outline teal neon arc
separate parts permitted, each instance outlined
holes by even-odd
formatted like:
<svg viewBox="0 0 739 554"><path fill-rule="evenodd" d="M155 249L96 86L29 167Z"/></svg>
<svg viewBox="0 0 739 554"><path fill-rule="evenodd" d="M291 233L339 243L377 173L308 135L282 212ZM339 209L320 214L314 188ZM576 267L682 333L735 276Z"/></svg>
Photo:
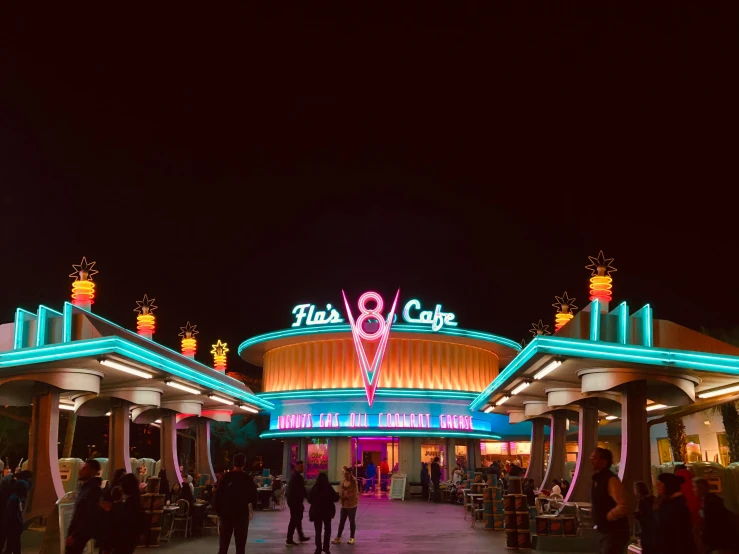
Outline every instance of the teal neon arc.
<svg viewBox="0 0 739 554"><path fill-rule="evenodd" d="M502 345L511 348L517 352L521 351L521 345L517 342L501 336L478 331L444 327L435 333L428 325L413 325L397 323L393 325L393 334L402 333L432 334L438 336L446 336L467 338L479 340ZM302 327L277 331L256 336L246 340L238 348L239 356L247 348L269 341L318 334L347 334L351 332L350 324L334 325L309 328Z"/></svg>
<svg viewBox="0 0 739 554"><path fill-rule="evenodd" d="M336 389L308 389L289 391L258 393L259 398L271 401L278 401L310 398L314 399L321 398L360 398L366 395L364 388L338 388ZM421 398L433 400L459 400L472 401L478 396L478 392L464 391L455 391L424 389L408 389L404 388L392 389L383 388L376 391L375 398Z"/></svg>

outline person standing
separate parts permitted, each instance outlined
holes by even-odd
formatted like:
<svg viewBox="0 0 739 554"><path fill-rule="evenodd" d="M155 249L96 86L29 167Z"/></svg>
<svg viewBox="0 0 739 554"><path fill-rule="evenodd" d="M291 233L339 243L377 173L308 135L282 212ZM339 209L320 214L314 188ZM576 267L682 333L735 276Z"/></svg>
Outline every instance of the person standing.
<svg viewBox="0 0 739 554"><path fill-rule="evenodd" d="M289 547L299 544L294 541L294 534L297 529L299 542L306 542L311 538L306 536L303 531L302 524L304 509L304 501L307 497L304 479L302 475L304 468L304 462L300 460L295 463L295 469L288 483L287 492L287 502L290 512L290 519L287 532L287 539L286 543Z"/></svg>
<svg viewBox="0 0 739 554"><path fill-rule="evenodd" d="M335 516L335 504L339 499L339 495L330 484L326 473L319 473L314 486L311 490L308 500L311 505L309 515L310 520L313 521L315 530L315 543L316 547L315 554L330 553L331 529L331 521Z"/></svg>
<svg viewBox="0 0 739 554"><path fill-rule="evenodd" d="M429 486L430 478L428 466L428 463L422 461L420 475L422 490L422 496L424 501L429 501Z"/></svg>
<svg viewBox="0 0 739 554"><path fill-rule="evenodd" d="M333 542L335 544L340 544L343 530L348 516L350 527L350 537L348 544L353 545L355 542L356 523L355 522L359 496L358 482L347 467L344 467L344 478L340 485L340 503L341 507L340 516L340 521L337 535Z"/></svg>
<svg viewBox="0 0 739 554"><path fill-rule="evenodd" d="M380 465L381 492L387 491L387 487L389 479L390 471L389 464L388 466L387 458L384 458Z"/></svg>
<svg viewBox="0 0 739 554"><path fill-rule="evenodd" d="M594 472L592 479L591 491L593 520L597 528L597 546L599 554L622 554L628 543L630 536L628 517L629 511L621 482L618 478L610 469L613 463L613 456L610 450L598 447L591 455L591 461Z"/></svg>
<svg viewBox="0 0 739 554"><path fill-rule="evenodd" d="M24 528L23 513L24 505L27 495L29 487L28 483L21 479L17 479L12 486L12 492L4 509L5 513L4 521L5 525L5 530L6 548L3 554L21 554L21 536Z"/></svg>
<svg viewBox="0 0 739 554"><path fill-rule="evenodd" d="M114 528L112 534L114 538L112 549L112 554L131 554L135 551L142 528L142 515L139 482L137 476L132 473L126 473L120 479L120 488L123 494L124 501L114 502L112 511Z"/></svg>
<svg viewBox="0 0 739 554"><path fill-rule="evenodd" d="M707 479L698 478L693 480L694 491L700 502L699 511L702 518L701 532L701 543L705 552L722 554L735 553L739 552L739 545L734 539L739 523L739 519L725 507L723 499L716 494L711 492Z"/></svg>
<svg viewBox="0 0 739 554"><path fill-rule="evenodd" d="M656 554L657 548L655 537L655 518L654 514L655 500L654 495L650 494L648 487L644 482L639 481L634 484L634 493L637 498L638 506L635 517L639 524L639 532L638 534L643 554Z"/></svg>
<svg viewBox="0 0 739 554"><path fill-rule="evenodd" d="M440 492L441 468L439 462L440 458L435 456L431 465L431 481L433 485L433 502L438 503L440 502Z"/></svg>
<svg viewBox="0 0 739 554"><path fill-rule="evenodd" d="M655 514L655 539L657 546L657 553L662 554L695 554L697 550L694 537L691 513L681 489L683 478L677 475L667 473L663 473L658 476L656 487L659 497L659 504Z"/></svg>
<svg viewBox="0 0 739 554"><path fill-rule="evenodd" d="M376 465L370 460L367 466L366 471L366 492L370 492L371 488L374 492L375 479L377 472Z"/></svg>
<svg viewBox="0 0 739 554"><path fill-rule="evenodd" d="M99 525L102 511L100 506L102 481L97 475L100 471L100 463L94 459L88 459L79 470L78 479L82 484L75 500L74 511L65 543L65 554L81 554L84 550L87 543L98 535Z"/></svg>
<svg viewBox="0 0 739 554"><path fill-rule="evenodd" d="M250 506L255 506L257 501L257 487L252 478L244 471L244 467L246 459L244 454L238 452L233 459L234 469L222 478L215 496L215 509L220 519L219 548L219 554L227 554L233 534L236 548L236 554L244 554L248 535L250 511Z"/></svg>

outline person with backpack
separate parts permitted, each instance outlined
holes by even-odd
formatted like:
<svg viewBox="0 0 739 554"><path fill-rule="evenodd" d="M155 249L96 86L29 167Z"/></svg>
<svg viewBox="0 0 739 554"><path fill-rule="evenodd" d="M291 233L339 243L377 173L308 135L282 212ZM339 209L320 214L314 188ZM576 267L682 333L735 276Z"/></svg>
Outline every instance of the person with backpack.
<svg viewBox="0 0 739 554"><path fill-rule="evenodd" d="M233 461L234 469L223 476L215 495L215 508L220 520L219 554L227 554L230 545L232 534L235 538L236 554L245 554L250 516L250 506L254 506L257 501L257 487L252 478L244 471L245 455L241 453L235 455Z"/></svg>
<svg viewBox="0 0 739 554"><path fill-rule="evenodd" d="M319 473L315 483L310 492L308 500L311 505L309 513L309 518L314 524L315 534L315 543L316 547L315 554L329 553L331 540L331 520L335 517L336 511L335 503L341 499L339 495L330 484L326 473Z"/></svg>

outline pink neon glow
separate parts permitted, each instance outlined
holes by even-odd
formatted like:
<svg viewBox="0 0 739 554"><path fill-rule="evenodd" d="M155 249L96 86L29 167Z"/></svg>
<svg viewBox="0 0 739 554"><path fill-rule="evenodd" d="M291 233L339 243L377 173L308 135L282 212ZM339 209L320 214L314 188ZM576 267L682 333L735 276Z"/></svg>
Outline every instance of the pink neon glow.
<svg viewBox="0 0 739 554"><path fill-rule="evenodd" d="M398 289L390 311L386 320L383 320L381 312L384 303L378 293L368 292L359 297L358 306L361 314L355 323L346 295L342 289L347 314L352 330L353 337L369 405L371 407L379 380L381 363L386 349L400 290ZM371 342L380 340L371 365L368 359L363 343L362 338ZM377 319L379 326L377 331L371 334L364 332L361 324L368 318ZM377 305L374 310L368 310L365 303L369 300L374 300Z"/></svg>

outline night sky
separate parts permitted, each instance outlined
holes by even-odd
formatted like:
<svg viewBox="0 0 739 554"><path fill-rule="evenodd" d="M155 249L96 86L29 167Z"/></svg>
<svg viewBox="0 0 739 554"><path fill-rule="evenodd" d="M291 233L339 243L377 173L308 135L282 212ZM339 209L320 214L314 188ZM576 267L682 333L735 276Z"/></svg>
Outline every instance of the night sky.
<svg viewBox="0 0 739 554"><path fill-rule="evenodd" d="M0 20L0 321L11 321L15 307L58 306L69 297L71 265L85 256L98 262L96 313L135 330L134 303L146 293L158 300L156 340L177 349L179 327L189 320L201 330L198 359L211 364L210 345L219 337L231 346L230 368L250 368L236 357L237 344L255 334L290 327L292 306L303 302L340 304L342 287L354 300L367 289L414 298L456 313L461 327L497 333L520 341L539 317L553 324L555 295L567 290L581 308L587 303L588 259L601 249L616 262L614 301L653 305L655 316L693 327L727 328L737 326L736 91L734 87L737 8L721 2L574 2L511 2L367 3L361 9L326 3L217 3L182 6L91 4L85 7L4 5Z"/></svg>

